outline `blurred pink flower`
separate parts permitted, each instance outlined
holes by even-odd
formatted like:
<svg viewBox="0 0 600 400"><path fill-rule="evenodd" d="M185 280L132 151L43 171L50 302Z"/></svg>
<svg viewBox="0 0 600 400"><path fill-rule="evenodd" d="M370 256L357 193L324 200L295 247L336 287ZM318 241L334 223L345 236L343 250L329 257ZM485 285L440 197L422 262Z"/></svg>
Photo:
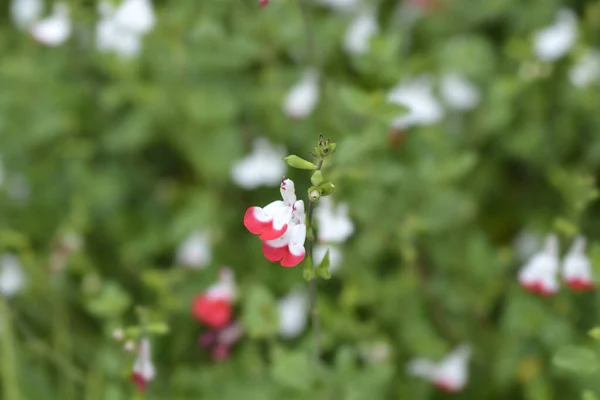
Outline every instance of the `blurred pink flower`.
<svg viewBox="0 0 600 400"><path fill-rule="evenodd" d="M156 374L154 366L151 359L151 347L149 339L144 337L140 341L138 349L138 355L134 363L133 370L131 377L131 381L137 384L138 392L144 392L149 382L154 379Z"/></svg>
<svg viewBox="0 0 600 400"><path fill-rule="evenodd" d="M578 236L574 241L571 248L565 257L563 264L562 275L568 287L577 291L586 291L593 290L595 286L593 280L590 260L584 253L586 243L586 239L582 236Z"/></svg>
<svg viewBox="0 0 600 400"><path fill-rule="evenodd" d="M471 352L470 348L466 345L460 346L437 363L427 359L419 358L412 360L408 363L407 372L411 375L421 377L433 383L438 389L452 393L462 390L465 386L468 380L468 363L470 358Z"/></svg>
<svg viewBox="0 0 600 400"><path fill-rule="evenodd" d="M518 278L521 285L528 291L539 294L543 296L549 296L555 294L559 289L557 280L557 276L559 264L558 253L558 243L555 235L549 235L546 239L544 247L541 251L535 253L520 271Z"/></svg>
<svg viewBox="0 0 600 400"><path fill-rule="evenodd" d="M236 288L233 271L228 268L223 268L220 273L219 281L211 286L203 293L195 297L192 303L192 313L195 318L209 327L215 329L219 329L229 324L232 318L233 310L233 303L236 293Z"/></svg>

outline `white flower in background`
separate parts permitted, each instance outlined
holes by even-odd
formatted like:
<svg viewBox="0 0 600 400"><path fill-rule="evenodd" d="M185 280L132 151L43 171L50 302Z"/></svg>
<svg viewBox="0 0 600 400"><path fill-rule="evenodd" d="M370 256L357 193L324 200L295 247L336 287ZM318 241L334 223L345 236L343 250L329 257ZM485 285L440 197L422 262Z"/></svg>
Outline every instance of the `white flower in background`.
<svg viewBox="0 0 600 400"><path fill-rule="evenodd" d="M6 297L10 297L16 294L24 287L26 280L25 274L20 262L13 254L4 254L0 261L0 294Z"/></svg>
<svg viewBox="0 0 600 400"><path fill-rule="evenodd" d="M99 51L113 52L121 57L128 58L134 57L140 52L142 36L150 31L155 26L155 18L151 1L147 0L126 0L120 7L116 8L106 1L102 1L98 7L101 17L96 28L96 45Z"/></svg>
<svg viewBox="0 0 600 400"><path fill-rule="evenodd" d="M411 375L421 377L431 382L438 388L447 392L458 392L464 388L468 380L468 365L471 354L470 348L465 345L460 346L437 363L427 359L421 358L414 359L408 363L407 372Z"/></svg>
<svg viewBox="0 0 600 400"><path fill-rule="evenodd" d="M148 338L145 337L140 340L138 351L138 355L134 363L133 369L132 380L134 382L138 385L138 392L144 392L149 382L155 378L156 374L155 368L151 358L151 345Z"/></svg>
<svg viewBox="0 0 600 400"><path fill-rule="evenodd" d="M302 79L291 88L287 93L285 98L283 107L285 112L288 117L296 119L303 119L312 113L319 99L319 89L318 85L319 75L317 71L313 69L309 69L304 72Z"/></svg>
<svg viewBox="0 0 600 400"><path fill-rule="evenodd" d="M281 178L285 173L286 169L286 165L282 158L286 156L286 151L284 147L274 145L265 138L258 138L254 140L252 153L235 163L231 171L233 180L237 185L247 190L254 189L260 186L275 186L281 183Z"/></svg>
<svg viewBox="0 0 600 400"><path fill-rule="evenodd" d="M14 174L7 179L7 193L10 199L16 202L23 203L27 202L29 200L31 193L30 185L27 179L24 175L20 174Z"/></svg>
<svg viewBox="0 0 600 400"><path fill-rule="evenodd" d="M325 256L327 250L329 249L329 272L333 273L338 270L342 263L343 259L343 254L341 250L338 245L334 244L324 244L318 243L314 245L313 253L314 252L315 265L319 265Z"/></svg>
<svg viewBox="0 0 600 400"><path fill-rule="evenodd" d="M559 288L557 278L559 265L558 250L558 241L556 235L548 235L545 241L544 248L540 251L534 254L524 267L519 271L518 279L521 285L528 291L539 294L543 296L548 296L557 292Z"/></svg>
<svg viewBox="0 0 600 400"><path fill-rule="evenodd" d="M392 127L399 129L403 129L418 125L431 125L440 121L444 114L443 109L433 94L433 86L429 78L423 76L418 78L403 82L394 87L388 94L388 102L408 107L408 111L392 121Z"/></svg>
<svg viewBox="0 0 600 400"><path fill-rule="evenodd" d="M201 232L194 232L185 239L180 245L177 250L176 259L179 264L185 267L202 269L206 268L211 261L212 257L212 252L209 238L207 233Z"/></svg>
<svg viewBox="0 0 600 400"><path fill-rule="evenodd" d="M155 16L151 0L125 0L122 4L116 11L114 15L115 21L120 27L141 34L146 34L155 26Z"/></svg>
<svg viewBox="0 0 600 400"><path fill-rule="evenodd" d="M315 0L320 4L328 7L338 12L348 12L353 10L362 2L359 0Z"/></svg>
<svg viewBox="0 0 600 400"><path fill-rule="evenodd" d="M534 51L539 60L546 61L554 61L560 58L569 52L575 42L577 34L577 21L575 13L568 9L562 9L557 12L554 24L545 28L536 31L533 36L534 47Z"/></svg>
<svg viewBox="0 0 600 400"><path fill-rule="evenodd" d="M59 46L67 40L71 34L71 21L69 15L69 10L67 4L60 2L54 3L52 14L46 18L33 23L30 29L32 36L40 43L50 46Z"/></svg>
<svg viewBox="0 0 600 400"><path fill-rule="evenodd" d="M596 50L590 50L585 53L569 71L569 78L571 83L575 86L581 88L585 87L594 82L600 82L600 52Z"/></svg>
<svg viewBox="0 0 600 400"><path fill-rule="evenodd" d="M441 83L441 95L447 105L452 109L460 111L465 111L476 107L480 102L481 96L478 87L461 75L454 73L450 73L443 75Z"/></svg>
<svg viewBox="0 0 600 400"><path fill-rule="evenodd" d="M574 241L571 248L564 259L562 273L563 278L566 283L571 289L579 291L585 291L594 289L594 285L590 260L584 253L585 250L586 240L583 236L579 236Z"/></svg>
<svg viewBox="0 0 600 400"><path fill-rule="evenodd" d="M318 241L329 243L343 243L351 236L354 231L354 225L348 214L348 205L344 203L340 203L336 206L329 197L322 197L315 212L318 228Z"/></svg>
<svg viewBox="0 0 600 400"><path fill-rule="evenodd" d="M237 287L235 279L235 273L231 268L227 267L222 267L219 272L219 276L217 282L208 287L204 294L207 297L211 299L223 299L230 302L233 302L237 294Z"/></svg>
<svg viewBox="0 0 600 400"><path fill-rule="evenodd" d="M291 291L287 296L280 299L277 304L279 319L279 335L284 338L289 339L295 338L302 334L306 327L308 314L308 299L305 291L300 289Z"/></svg>
<svg viewBox="0 0 600 400"><path fill-rule="evenodd" d="M346 31L343 43L344 48L347 53L356 55L360 55L368 52L370 45L371 38L378 32L378 24L374 10L370 9L365 9L355 17L355 18L348 27Z"/></svg>
<svg viewBox="0 0 600 400"><path fill-rule="evenodd" d="M540 235L533 231L528 229L523 229L518 233L513 242L514 249L518 260L522 262L528 261L530 257L536 253L541 244L543 239Z"/></svg>
<svg viewBox="0 0 600 400"><path fill-rule="evenodd" d="M44 5L43 0L12 0L11 5L11 14L14 24L20 29L28 28L32 24L39 19L43 11Z"/></svg>

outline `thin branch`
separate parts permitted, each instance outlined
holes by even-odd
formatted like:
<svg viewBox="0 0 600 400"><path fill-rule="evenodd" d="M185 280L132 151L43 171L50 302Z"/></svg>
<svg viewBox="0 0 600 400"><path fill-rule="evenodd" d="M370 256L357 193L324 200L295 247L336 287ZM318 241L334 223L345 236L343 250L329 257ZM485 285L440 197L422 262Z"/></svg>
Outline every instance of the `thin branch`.
<svg viewBox="0 0 600 400"><path fill-rule="evenodd" d="M313 24L312 17L310 12L310 8L306 0L297 0L301 12L305 33L306 47L305 62L308 67L312 67L317 66L317 62L316 41L315 32L313 28Z"/></svg>

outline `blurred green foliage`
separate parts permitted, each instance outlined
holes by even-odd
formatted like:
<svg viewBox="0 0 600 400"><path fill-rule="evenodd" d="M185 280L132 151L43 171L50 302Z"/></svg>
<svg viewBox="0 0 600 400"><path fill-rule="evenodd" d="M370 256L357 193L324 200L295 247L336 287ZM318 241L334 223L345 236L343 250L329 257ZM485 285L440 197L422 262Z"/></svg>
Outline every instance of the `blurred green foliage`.
<svg viewBox="0 0 600 400"><path fill-rule="evenodd" d="M306 38L297 0L275 0L261 10L256 1L215 0L156 1L157 26L144 40L144 52L136 59L126 61L94 50L93 33L97 15L94 1L70 1L75 35L61 47L45 48L12 25L6 7L0 8L0 153L5 170L0 196L0 247L19 256L30 278L24 292L0 303L1 385L4 399L116 400L133 398L134 386L127 381L133 360L110 336L115 327L138 324L134 305L147 306L154 320L168 324L153 341L158 378L149 385L149 399L446 399L424 382L405 375L405 362L414 356L440 357L459 342L470 342L474 348L469 385L454 399L501 399L556 400L599 397L600 379L580 371L596 369L598 347L585 333L599 323L598 293L574 294L564 289L554 298L540 299L521 290L515 278L521 263L511 243L524 227L541 233L557 231L563 248L577 232L589 236L593 266L600 268L597 183L600 160L600 93L597 82L583 89L572 86L566 74L585 48L600 45L600 3L589 1L442 1L412 23L394 13L398 1L376 0L380 30L366 55L345 55L340 45L351 16L310 3L321 81L321 96L315 112L305 120L289 120L281 109L284 96L305 70ZM344 264L331 280L318 282L324 354L323 365L311 365L311 334L287 343L276 338L275 301L302 280L302 267L285 270L265 260L255 238L244 229L241 217L248 206L266 204L278 194L275 188L245 191L236 187L229 176L233 163L249 152L253 138L265 136L305 159L319 132L339 143L327 174L337 184L333 197L348 202L357 230L344 248ZM401 80L424 73L437 75L457 71L475 82L482 92L481 103L472 112L447 114L442 123L390 133L390 120L404 110L385 103L385 93ZM218 265L231 265L241 286L236 311L248 331L227 362L215 363L196 343L202 328L189 314L190 299L216 279ZM553 63L539 62L532 52L531 33L551 23L560 6L572 6L580 18L578 39L571 53ZM205 272L176 268L173 254L179 242L198 228L210 232L214 260ZM48 261L65 231L81 234L86 245L57 270L50 269ZM390 346L389 356L372 362L364 355L381 342ZM310 186L306 172L288 171L301 194Z"/></svg>

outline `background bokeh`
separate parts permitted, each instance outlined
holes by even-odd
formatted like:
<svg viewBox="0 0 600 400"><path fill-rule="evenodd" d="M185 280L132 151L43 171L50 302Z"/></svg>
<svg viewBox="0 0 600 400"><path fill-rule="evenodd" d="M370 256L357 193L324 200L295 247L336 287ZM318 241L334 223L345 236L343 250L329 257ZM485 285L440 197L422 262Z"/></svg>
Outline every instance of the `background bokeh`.
<svg viewBox="0 0 600 400"><path fill-rule="evenodd" d="M589 237L588 253L596 269L600 267L600 208L594 203L600 158L600 70L583 84L572 79L573 69L600 44L600 2L594 1L541 0L533 2L494 0L367 1L379 27L364 51L349 52L344 43L348 28L360 12L345 2L305 1L315 48L311 50L298 0L273 0L263 9L253 0L155 1L156 25L143 39L143 49L133 58L96 49L97 1L68 1L73 31L60 46L44 46L13 22L7 1L0 8L0 154L3 166L0 193L0 248L16 256L26 272L26 286L11 297L1 297L1 383L4 399L116 400L134 397L135 387L128 380L134 357L110 336L116 327L138 324L135 306L145 306L155 322L168 325L168 333L151 337L157 376L148 388L149 399L504 399L557 400L579 398L583 390L600 391L598 377L559 370L550 361L558 349L569 344L598 347L586 334L599 320L598 294L561 290L556 296L541 299L518 286L517 272L547 232L559 234L562 254L578 232ZM302 284L302 267L284 269L263 259L258 240L247 232L241 221L247 207L266 204L278 197L277 184L246 190L232 180L232 168L251 151L254 139L263 137L292 153L307 158L320 132L339 144L326 172L336 185L333 200L347 203L356 230L342 247L343 262L330 281L319 280L319 302L324 353L322 369L310 367L311 332L283 341L271 327L275 300ZM236 319L255 326L233 348L228 361L216 362L196 342L204 328L190 315L190 300L216 280L221 264L232 268L238 281ZM419 356L438 359L462 342L472 345L469 382L461 393L448 395L405 373L406 361ZM563 6L576 13L575 39L561 55L549 60L535 51L534 33L553 24ZM435 102L444 115L417 115L411 123L396 122L407 111L386 101L392 87L418 78L432 89L415 108ZM318 101L309 115L292 118L283 106L290 89L301 80L309 65L318 71ZM206 232L212 253L207 268L193 269L178 265L176 251L181 242L196 231ZM478 92L469 107L458 109L440 91L444 75L459 74ZM304 171L287 171L304 199L310 178Z"/></svg>

